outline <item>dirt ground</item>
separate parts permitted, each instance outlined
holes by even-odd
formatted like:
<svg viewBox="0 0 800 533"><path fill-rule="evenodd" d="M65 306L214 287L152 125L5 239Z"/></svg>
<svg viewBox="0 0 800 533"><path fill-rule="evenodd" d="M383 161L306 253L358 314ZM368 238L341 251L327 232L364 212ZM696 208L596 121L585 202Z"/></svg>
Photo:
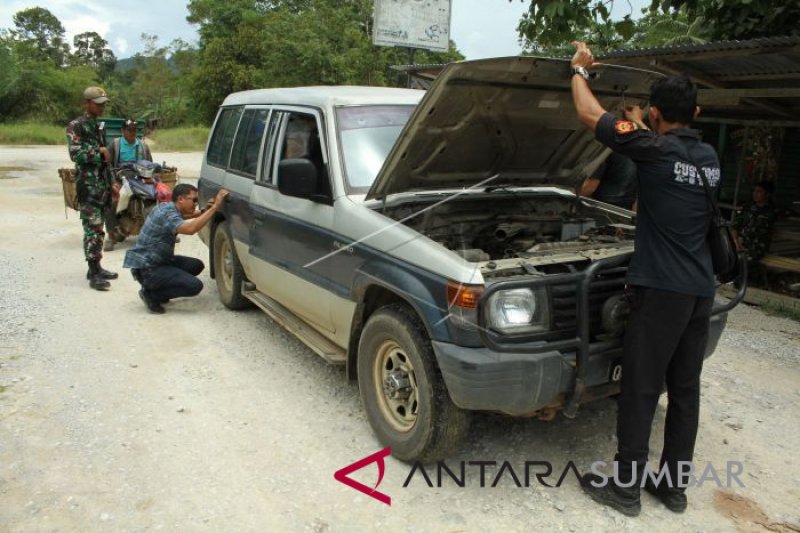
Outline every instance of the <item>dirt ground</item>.
<svg viewBox="0 0 800 533"><path fill-rule="evenodd" d="M481 486L479 468L468 464L464 488L447 478L431 488L418 473L406 483L411 467L389 457L379 490L392 498L390 507L335 481L333 472L380 449L367 423L355 384L347 382L342 368L329 366L259 311L229 312L218 302L215 283L202 273L205 289L196 299L169 303L166 315L148 315L137 296L137 285L120 265L128 243L107 254L103 265L122 274L107 293L89 289L82 256L80 223L74 211L65 215L56 168L69 164L64 147L0 147L0 492L0 531L290 530L295 531L530 531L534 530L725 531L800 531L800 472L796 450L800 436L800 324L740 305L732 314L719 348L706 365L696 464L723 470L729 461L743 463L742 486L718 487L710 481L690 490L688 512L676 516L644 493L642 515L632 520L589 501L570 473L560 487L518 486L508 474L491 486L503 460L521 474L526 461L550 461L556 478L571 460L583 471L593 462L613 458L615 407L610 400L584 406L573 421L560 416L550 422L486 414L476 415L470 434L448 466L457 470L461 461L497 461L486 469L486 486ZM201 154L156 154L177 167L183 179L197 178ZM179 253L207 258L207 250L196 236L179 243ZM664 413L663 399L656 416L651 448L660 450ZM352 476L372 487L379 477L372 465Z"/></svg>

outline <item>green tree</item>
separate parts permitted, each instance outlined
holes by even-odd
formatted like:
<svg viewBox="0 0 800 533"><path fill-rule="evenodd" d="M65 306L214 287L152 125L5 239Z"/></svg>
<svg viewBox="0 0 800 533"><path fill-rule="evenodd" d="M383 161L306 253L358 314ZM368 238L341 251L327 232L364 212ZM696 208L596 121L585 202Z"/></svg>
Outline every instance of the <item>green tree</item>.
<svg viewBox="0 0 800 533"><path fill-rule="evenodd" d="M194 116L191 86L193 71L197 62L198 51L182 40L176 39L167 46L161 46L158 36L144 32L141 36L143 43L143 51L133 57L133 67L121 72L117 72L110 78L107 88L112 95L113 112L131 118L155 120L161 128L199 120Z"/></svg>
<svg viewBox="0 0 800 533"><path fill-rule="evenodd" d="M406 49L377 47L371 43L373 0L285 0L270 1L236 0L222 4L213 0L190 0L188 21L198 24L201 41L199 64L194 76L194 95L207 120L212 118L220 102L231 92L262 87L348 84L391 85L398 76L387 69L390 65L408 63ZM448 53L436 54L420 51L417 55L417 62L447 62L464 57L452 46Z"/></svg>
<svg viewBox="0 0 800 533"><path fill-rule="evenodd" d="M777 2L770 0L660 0L652 0L651 11L660 6L667 12L675 13L684 8L690 22L701 17L708 26L713 40L739 40L777 36L800 36L800 2L794 1Z"/></svg>
<svg viewBox="0 0 800 533"><path fill-rule="evenodd" d="M637 22L636 31L629 44L639 47L672 46L692 44L703 44L712 40L711 30L703 17L698 17L690 19L685 9L680 9L677 13L673 14L654 12L649 12Z"/></svg>
<svg viewBox="0 0 800 533"><path fill-rule="evenodd" d="M96 72L90 66L67 66L68 46L63 41L63 26L49 11L42 8L33 8L18 12L14 17L16 29L0 31L0 121L19 120L33 120L63 124L80 113L82 101L80 96L86 86L98 83Z"/></svg>
<svg viewBox="0 0 800 533"><path fill-rule="evenodd" d="M678 24L687 24L684 42L694 42L693 37L702 34L701 39L723 40L734 39L738 40L772 36L800 35L800 3L794 1L777 4L771 0L651 0L649 15L657 15L660 10ZM624 41L629 41L636 32L636 25L633 19L633 12L616 21L611 18L612 0L521 0L530 3L529 11L524 14L518 26L519 35L525 41L542 47L563 45L576 38L585 36L595 25L612 24L615 30ZM662 31L669 25L662 19ZM696 26L698 18L705 27Z"/></svg>
<svg viewBox="0 0 800 533"><path fill-rule="evenodd" d="M90 66L96 70L101 80L105 80L114 69L116 62L116 58L113 52L108 46L108 42L95 32L85 32L75 36L73 40L74 49L73 56L73 63L76 64Z"/></svg>
<svg viewBox="0 0 800 533"><path fill-rule="evenodd" d="M64 40L65 31L60 21L47 9L40 7L34 7L17 12L12 18L16 28L9 33L21 46L20 51L31 58L41 60L48 59L58 66L66 65L69 54L69 46Z"/></svg>

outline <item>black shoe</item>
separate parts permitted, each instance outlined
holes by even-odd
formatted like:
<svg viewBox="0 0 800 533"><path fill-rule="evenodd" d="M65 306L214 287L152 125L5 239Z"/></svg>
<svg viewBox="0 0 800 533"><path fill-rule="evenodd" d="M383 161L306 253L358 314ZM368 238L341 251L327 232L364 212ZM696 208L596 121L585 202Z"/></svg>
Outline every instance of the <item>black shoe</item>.
<svg viewBox="0 0 800 533"><path fill-rule="evenodd" d="M90 287L96 290L100 290L104 291L110 288L110 284L108 280L104 279L99 276L96 275L88 277Z"/></svg>
<svg viewBox="0 0 800 533"><path fill-rule="evenodd" d="M91 279L93 276L97 276L105 280L112 280L118 278L118 274L114 272L109 271L101 267L99 261L90 261L89 264L89 268L86 275L87 279Z"/></svg>
<svg viewBox="0 0 800 533"><path fill-rule="evenodd" d="M144 303L150 312L156 314L164 314L165 310L159 303L151 299L144 289L140 289L138 294L140 298Z"/></svg>
<svg viewBox="0 0 800 533"><path fill-rule="evenodd" d="M682 513L686 510L688 503L685 492L679 489L665 486L656 486L653 480L648 476L645 482L645 490L657 498L671 511L677 513Z"/></svg>
<svg viewBox="0 0 800 533"><path fill-rule="evenodd" d="M639 494L639 487L635 485L629 488L617 487L612 477L605 478L593 473L587 473L582 476L581 481L581 487L592 499L599 503L613 508L626 516L635 517L639 515L641 511L641 504Z"/></svg>

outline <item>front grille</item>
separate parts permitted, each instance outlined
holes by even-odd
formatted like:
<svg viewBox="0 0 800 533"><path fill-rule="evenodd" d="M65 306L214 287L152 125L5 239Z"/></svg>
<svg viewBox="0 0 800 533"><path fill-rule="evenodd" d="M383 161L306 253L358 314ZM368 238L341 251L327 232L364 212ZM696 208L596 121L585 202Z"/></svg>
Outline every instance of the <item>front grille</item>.
<svg viewBox="0 0 800 533"><path fill-rule="evenodd" d="M596 340L598 335L604 333L601 322L602 308L605 302L611 297L623 293L625 284L624 279L628 268L624 266L599 271L590 284L588 300L589 304L589 323L590 341ZM557 333L556 338L569 338L577 335L577 292L579 285L575 283L569 283L550 286L552 308L552 332Z"/></svg>

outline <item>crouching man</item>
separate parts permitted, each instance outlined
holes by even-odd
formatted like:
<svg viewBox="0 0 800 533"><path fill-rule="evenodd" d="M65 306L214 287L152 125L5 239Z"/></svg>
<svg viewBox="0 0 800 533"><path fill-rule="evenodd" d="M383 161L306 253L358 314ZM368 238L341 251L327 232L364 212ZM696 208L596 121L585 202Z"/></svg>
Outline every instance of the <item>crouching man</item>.
<svg viewBox="0 0 800 533"><path fill-rule="evenodd" d="M134 247L127 251L123 264L123 268L130 268L133 276L143 287L138 294L150 312L160 314L165 312L162 304L174 298L195 296L202 290L203 284L197 277L204 268L203 262L198 259L174 254L174 250L177 234L193 235L206 225L221 206L229 192L221 189L216 196L203 211L197 211L198 197L197 187L187 184L179 184L173 189L172 202L159 204L150 214L145 222Z"/></svg>

